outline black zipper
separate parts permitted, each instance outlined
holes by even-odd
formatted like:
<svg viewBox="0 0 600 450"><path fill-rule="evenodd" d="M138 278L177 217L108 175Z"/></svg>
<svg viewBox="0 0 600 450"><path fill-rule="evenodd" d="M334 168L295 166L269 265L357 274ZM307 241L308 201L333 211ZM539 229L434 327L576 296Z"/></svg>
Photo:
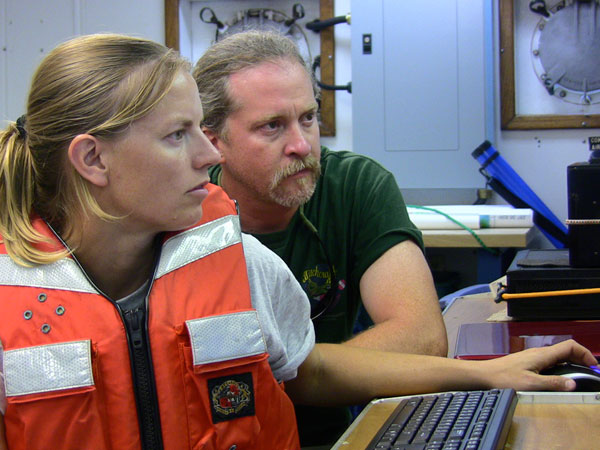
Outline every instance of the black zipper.
<svg viewBox="0 0 600 450"><path fill-rule="evenodd" d="M151 360L145 316L145 305L136 309L125 311L122 315L127 332L130 350L133 382L140 427L140 435L143 450L159 450L163 448L156 388L154 381L154 373Z"/></svg>
<svg viewBox="0 0 600 450"><path fill-rule="evenodd" d="M158 234L155 240L155 247L154 268L152 277L142 303L124 311L119 303L111 300L119 311L126 329L130 356L133 383L140 429L140 438L143 450L162 450L163 446L158 399L155 381L147 323L148 323L149 297L156 274L162 249L162 234Z"/></svg>

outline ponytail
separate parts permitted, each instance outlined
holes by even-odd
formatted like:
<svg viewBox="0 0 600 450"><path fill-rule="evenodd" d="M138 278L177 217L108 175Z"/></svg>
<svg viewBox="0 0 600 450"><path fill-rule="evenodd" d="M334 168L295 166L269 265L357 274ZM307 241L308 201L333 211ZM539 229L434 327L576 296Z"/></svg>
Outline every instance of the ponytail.
<svg viewBox="0 0 600 450"><path fill-rule="evenodd" d="M36 244L51 241L35 230L31 222L34 200L36 171L32 155L27 145L25 125L20 118L16 123L11 123L6 130L0 132L0 235L8 253L14 261L25 266L29 266L33 263L48 263L63 257L65 252L55 253L40 252L36 248Z"/></svg>

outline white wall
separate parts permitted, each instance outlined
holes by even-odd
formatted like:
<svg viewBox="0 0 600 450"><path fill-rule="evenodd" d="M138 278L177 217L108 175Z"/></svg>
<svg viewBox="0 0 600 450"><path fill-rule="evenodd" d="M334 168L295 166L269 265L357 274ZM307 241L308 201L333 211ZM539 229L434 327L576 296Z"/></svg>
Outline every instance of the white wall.
<svg viewBox="0 0 600 450"><path fill-rule="evenodd" d="M33 72L43 57L59 43L73 36L98 32L116 32L140 36L164 43L164 0L0 0L0 100L0 120L16 120L25 110L26 97Z"/></svg>
<svg viewBox="0 0 600 450"><path fill-rule="evenodd" d="M23 111L24 100L33 69L45 53L57 43L73 35L101 31L110 31L141 35L164 43L164 4L162 0L0 0L0 120L15 120ZM503 156L561 220L567 218L566 166L572 163L588 159L588 136L600 135L600 130L501 131L499 123L499 84L496 76L495 87L495 139L493 143ZM323 138L323 143L335 149L352 149L352 125L351 94L339 90L336 94L336 136ZM336 84L345 84L352 79L350 60L350 24L335 25L336 55ZM350 0L335 0L335 16L350 13ZM497 41L498 29L495 29L495 73L498 74ZM493 0L496 24L498 0ZM240 3L248 6L249 0Z"/></svg>

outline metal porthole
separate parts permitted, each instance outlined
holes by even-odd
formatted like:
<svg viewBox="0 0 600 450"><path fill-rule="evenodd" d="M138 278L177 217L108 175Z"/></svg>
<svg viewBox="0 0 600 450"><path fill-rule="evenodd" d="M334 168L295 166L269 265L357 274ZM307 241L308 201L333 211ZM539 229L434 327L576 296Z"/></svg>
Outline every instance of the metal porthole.
<svg viewBox="0 0 600 450"><path fill-rule="evenodd" d="M47 295L44 293L40 293L38 296L38 301L41 302L45 302L47 298Z"/></svg>
<svg viewBox="0 0 600 450"><path fill-rule="evenodd" d="M33 314L31 310L27 310L23 313L23 317L27 320L30 320L32 318Z"/></svg>
<svg viewBox="0 0 600 450"><path fill-rule="evenodd" d="M65 308L63 306L59 305L56 309L55 311L57 315L63 315L65 312Z"/></svg>
<svg viewBox="0 0 600 450"><path fill-rule="evenodd" d="M41 328L41 330L44 334L48 334L50 332L51 328L49 324L43 324Z"/></svg>

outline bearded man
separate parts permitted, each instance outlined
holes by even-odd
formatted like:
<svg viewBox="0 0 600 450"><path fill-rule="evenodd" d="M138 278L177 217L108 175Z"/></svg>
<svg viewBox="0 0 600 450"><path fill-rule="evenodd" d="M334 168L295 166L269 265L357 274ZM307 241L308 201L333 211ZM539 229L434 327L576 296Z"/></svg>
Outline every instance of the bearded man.
<svg viewBox="0 0 600 450"><path fill-rule="evenodd" d="M402 196L393 175L372 159L352 152L332 151L320 146L318 118L318 86L294 43L286 37L272 32L250 31L232 35L214 44L196 64L194 72L204 110L203 130L222 155L221 163L210 170L211 180L222 187L238 203L243 231L254 235L287 263L311 300L317 342L343 342L348 345L403 352L446 356L447 337L430 270L425 258L421 233L410 221ZM302 446L331 445L350 424L348 410L297 406L297 414ZM353 332L361 304L375 324L357 335Z"/></svg>

